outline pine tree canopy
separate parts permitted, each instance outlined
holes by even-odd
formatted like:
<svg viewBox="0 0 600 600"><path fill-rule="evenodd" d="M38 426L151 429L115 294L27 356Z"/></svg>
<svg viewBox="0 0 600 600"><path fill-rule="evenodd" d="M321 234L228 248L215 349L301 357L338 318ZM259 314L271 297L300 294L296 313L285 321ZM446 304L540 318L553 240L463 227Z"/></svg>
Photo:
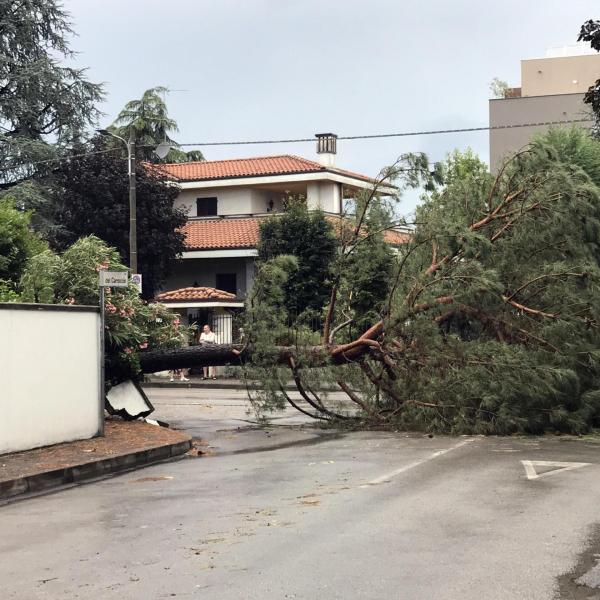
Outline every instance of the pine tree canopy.
<svg viewBox="0 0 600 600"><path fill-rule="evenodd" d="M350 320L368 315L364 331L349 338L343 333L350 299L368 278L369 254L361 260L362 277L350 268L343 269L341 279L334 281L321 343L307 337L303 348L278 353L279 360L286 360L301 391L313 400L315 412L323 416L318 382L339 385L358 406L361 418L388 425L454 432L507 433L552 430L580 432L600 423L600 145L581 128L551 130L507 162L496 178L472 155L452 154L440 170L441 179L419 207L412 237L391 260L385 299L374 315L372 308L360 303ZM273 371L268 362L257 362L270 382L282 377L280 365ZM285 392L273 384L272 402L283 402ZM365 235L364 231L356 233L356 244ZM373 268L373 283L379 273Z"/></svg>

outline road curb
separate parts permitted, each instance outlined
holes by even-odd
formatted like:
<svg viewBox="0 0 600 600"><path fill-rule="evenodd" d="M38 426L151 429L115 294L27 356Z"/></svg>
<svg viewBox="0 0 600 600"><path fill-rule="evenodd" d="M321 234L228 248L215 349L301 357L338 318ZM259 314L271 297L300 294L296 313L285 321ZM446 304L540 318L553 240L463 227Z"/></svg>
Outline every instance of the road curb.
<svg viewBox="0 0 600 600"><path fill-rule="evenodd" d="M236 382L225 382L225 381L216 383L200 382L172 382L150 381L146 381L141 384L141 388L164 388L197 389L225 389L246 390L246 386L242 383Z"/></svg>
<svg viewBox="0 0 600 600"><path fill-rule="evenodd" d="M204 389L206 390L215 389L228 389L244 391L248 389L245 383L237 381L221 381L217 380L217 382L208 381L204 382L183 382L147 381L142 383L141 386L143 389L152 388ZM290 383L284 386L287 391L294 391L297 389L295 385ZM251 390L257 389L249 382L249 386Z"/></svg>
<svg viewBox="0 0 600 600"><path fill-rule="evenodd" d="M192 447L192 439L174 443L86 463L7 480L0 481L0 500L8 500L24 494L39 493L63 486L146 466L179 456L187 452Z"/></svg>

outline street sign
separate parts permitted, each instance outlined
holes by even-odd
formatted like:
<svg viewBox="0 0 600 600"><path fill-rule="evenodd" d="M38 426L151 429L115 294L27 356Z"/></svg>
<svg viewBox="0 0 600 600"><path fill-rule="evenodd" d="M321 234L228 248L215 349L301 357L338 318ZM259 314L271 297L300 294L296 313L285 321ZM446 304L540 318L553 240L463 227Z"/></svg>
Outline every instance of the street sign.
<svg viewBox="0 0 600 600"><path fill-rule="evenodd" d="M128 272L118 272L103 270L99 272L100 279L99 280L99 287L128 287Z"/></svg>
<svg viewBox="0 0 600 600"><path fill-rule="evenodd" d="M137 288L139 293L141 294L142 290L142 275L140 274L132 274L131 277L131 281Z"/></svg>

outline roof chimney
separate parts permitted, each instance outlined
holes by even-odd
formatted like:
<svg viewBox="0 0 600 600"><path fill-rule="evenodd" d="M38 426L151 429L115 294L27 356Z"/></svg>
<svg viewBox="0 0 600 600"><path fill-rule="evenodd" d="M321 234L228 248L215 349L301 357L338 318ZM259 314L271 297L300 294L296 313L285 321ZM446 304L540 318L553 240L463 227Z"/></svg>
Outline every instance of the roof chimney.
<svg viewBox="0 0 600 600"><path fill-rule="evenodd" d="M320 164L326 167L333 167L335 164L335 157L337 150L336 148L337 144L337 135L332 133L320 133L315 135L317 142L317 153L319 156L319 160Z"/></svg>

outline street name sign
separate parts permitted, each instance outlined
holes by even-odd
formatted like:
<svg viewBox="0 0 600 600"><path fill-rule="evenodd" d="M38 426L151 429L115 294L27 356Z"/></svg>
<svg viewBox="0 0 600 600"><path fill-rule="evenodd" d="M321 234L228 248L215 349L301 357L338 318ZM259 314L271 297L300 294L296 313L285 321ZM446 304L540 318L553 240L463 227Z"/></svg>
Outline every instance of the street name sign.
<svg viewBox="0 0 600 600"><path fill-rule="evenodd" d="M99 287L128 287L128 272L117 272L113 271L101 270L99 273L100 278L99 283Z"/></svg>

